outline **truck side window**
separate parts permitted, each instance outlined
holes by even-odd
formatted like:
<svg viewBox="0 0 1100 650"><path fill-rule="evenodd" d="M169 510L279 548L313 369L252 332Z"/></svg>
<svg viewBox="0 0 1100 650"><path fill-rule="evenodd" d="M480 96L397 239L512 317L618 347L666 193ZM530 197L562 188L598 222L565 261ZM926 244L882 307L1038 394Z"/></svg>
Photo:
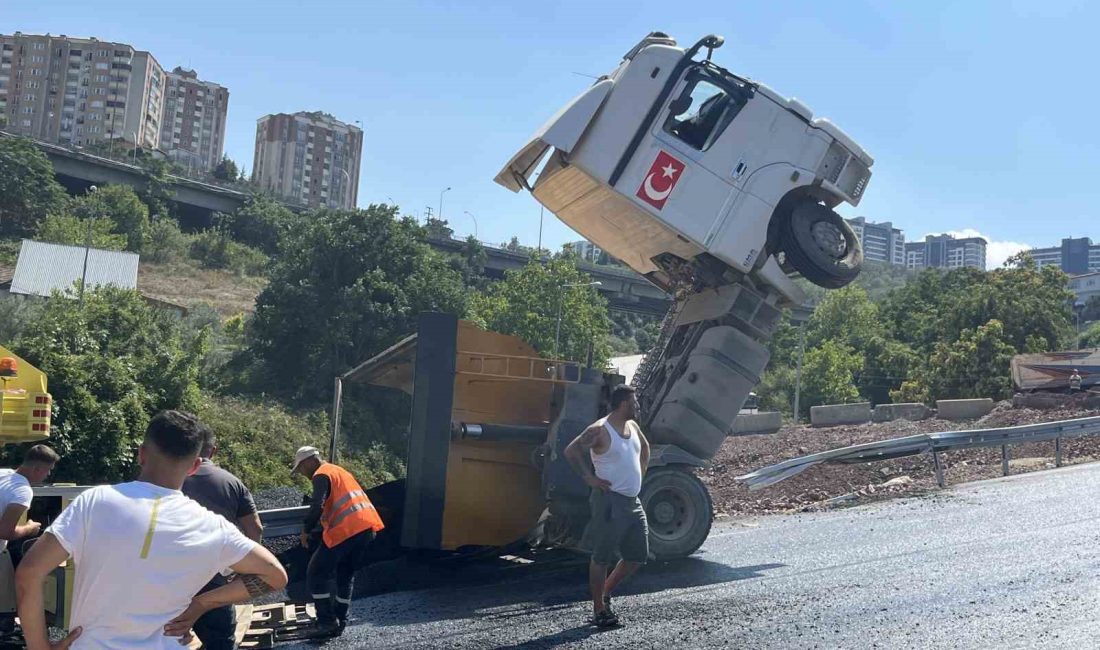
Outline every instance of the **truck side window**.
<svg viewBox="0 0 1100 650"><path fill-rule="evenodd" d="M670 113L664 125L665 131L675 136L693 148L705 151L714 143L746 102L742 96L733 96L724 89L708 80L702 74L691 74L688 78L689 82L681 95L670 103Z"/></svg>

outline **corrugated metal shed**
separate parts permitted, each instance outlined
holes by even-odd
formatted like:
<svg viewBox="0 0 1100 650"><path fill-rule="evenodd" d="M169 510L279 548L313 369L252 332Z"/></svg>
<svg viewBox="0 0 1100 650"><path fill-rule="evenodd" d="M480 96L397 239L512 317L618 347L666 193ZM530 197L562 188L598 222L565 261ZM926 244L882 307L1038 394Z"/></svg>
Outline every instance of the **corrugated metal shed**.
<svg viewBox="0 0 1100 650"><path fill-rule="evenodd" d="M81 279L87 249L87 285L89 289L103 285L112 285L122 288L136 289L139 257L136 253L105 250L23 240L10 290L11 293L44 296L50 296L53 290L65 292L74 290L75 283Z"/></svg>

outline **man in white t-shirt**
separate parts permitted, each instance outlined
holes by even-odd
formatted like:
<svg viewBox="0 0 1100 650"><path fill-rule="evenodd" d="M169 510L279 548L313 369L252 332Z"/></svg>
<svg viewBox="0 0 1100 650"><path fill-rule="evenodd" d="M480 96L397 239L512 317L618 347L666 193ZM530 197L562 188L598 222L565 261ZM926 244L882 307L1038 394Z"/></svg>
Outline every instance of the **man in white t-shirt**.
<svg viewBox="0 0 1100 650"><path fill-rule="evenodd" d="M0 569L5 584L1 587L4 594L3 603L0 607L0 631L7 633L14 629L15 617L15 601L9 595L14 593L10 553L7 548L8 543L37 535L41 528L41 524L29 519L23 524L18 523L30 507L33 497L32 483L43 483L60 457L48 446L39 444L32 447L25 454L22 464L16 469L0 469L0 562L5 563Z"/></svg>
<svg viewBox="0 0 1100 650"><path fill-rule="evenodd" d="M204 427L193 415L168 410L151 419L138 454L142 471L137 481L88 489L71 503L24 558L16 574L20 618L28 650L64 649L83 650L177 649L191 637L190 629L195 620L209 609L248 600L284 587L287 581L286 572L268 550L244 536L235 526L183 495L180 489L186 477L198 467ZM76 564L69 637L50 646L45 623L42 583L46 576L70 556ZM225 586L194 596L214 574L231 568L239 576Z"/></svg>
<svg viewBox="0 0 1100 650"><path fill-rule="evenodd" d="M18 523L30 507L33 496L32 483L42 483L50 474L60 457L48 446L39 444L32 447L25 454L22 464L16 469L0 469L0 552L6 547L9 541L13 541L36 535L42 527L40 523L30 520L23 524Z"/></svg>

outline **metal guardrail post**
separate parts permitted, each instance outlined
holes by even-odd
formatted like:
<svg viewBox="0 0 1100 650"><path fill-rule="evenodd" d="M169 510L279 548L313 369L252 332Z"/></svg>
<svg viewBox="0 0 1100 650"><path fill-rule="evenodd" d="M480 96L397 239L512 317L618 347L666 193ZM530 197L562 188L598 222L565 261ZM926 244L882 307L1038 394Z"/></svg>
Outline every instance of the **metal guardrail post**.
<svg viewBox="0 0 1100 650"><path fill-rule="evenodd" d="M1056 467L1062 467L1063 462L1062 457L1062 438L1058 436L1055 440L1055 461Z"/></svg>
<svg viewBox="0 0 1100 650"><path fill-rule="evenodd" d="M943 469L943 465L938 452L933 450L932 454L936 481L938 486L941 488L945 487L945 482Z"/></svg>
<svg viewBox="0 0 1100 650"><path fill-rule="evenodd" d="M1001 445L1002 457L1002 476L1009 476L1009 454L1007 445Z"/></svg>

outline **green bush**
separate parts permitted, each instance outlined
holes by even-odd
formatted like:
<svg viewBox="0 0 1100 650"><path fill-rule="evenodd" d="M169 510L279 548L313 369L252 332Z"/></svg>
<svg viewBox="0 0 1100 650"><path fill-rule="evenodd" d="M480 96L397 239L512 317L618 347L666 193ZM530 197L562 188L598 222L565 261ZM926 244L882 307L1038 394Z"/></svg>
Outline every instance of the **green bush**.
<svg viewBox="0 0 1100 650"><path fill-rule="evenodd" d="M41 316L30 323L12 346L14 351L47 374L54 401L51 444L63 455L55 476L56 480L83 483L116 482L134 477L137 450L150 417L160 410L174 408L192 409L199 397L197 381L198 367L206 340L202 335L184 344L170 316L149 306L136 291L107 286L87 293L83 304L56 296L47 302ZM14 452L5 449L5 459L11 461Z"/></svg>
<svg viewBox="0 0 1100 650"><path fill-rule="evenodd" d="M110 250L124 250L127 245L127 236L114 233L115 224L110 218L97 218L83 219L67 214L53 214L46 217L41 223L37 235L39 240L52 243L74 246L84 246L90 243L92 247Z"/></svg>
<svg viewBox="0 0 1100 650"><path fill-rule="evenodd" d="M156 263L167 263L176 261L187 256L190 246L190 237L182 232L175 220L168 218L161 218L152 222L145 233L145 239L142 246L143 258Z"/></svg>
<svg viewBox="0 0 1100 650"><path fill-rule="evenodd" d="M306 487L305 479L291 474L289 469L298 446L313 445L327 453L329 441L328 419L322 410L297 415L272 402L250 401L231 397L205 396L196 414L215 431L218 447L216 462L239 477L252 491L281 486ZM404 471L400 460L384 451L380 444L363 451L341 450L340 464L350 470L366 488L394 479Z"/></svg>
<svg viewBox="0 0 1100 650"><path fill-rule="evenodd" d="M269 260L263 252L232 240L228 231L218 228L212 228L204 231L195 237L190 248L190 256L199 262L204 268L229 270L239 275L262 275L266 272Z"/></svg>

